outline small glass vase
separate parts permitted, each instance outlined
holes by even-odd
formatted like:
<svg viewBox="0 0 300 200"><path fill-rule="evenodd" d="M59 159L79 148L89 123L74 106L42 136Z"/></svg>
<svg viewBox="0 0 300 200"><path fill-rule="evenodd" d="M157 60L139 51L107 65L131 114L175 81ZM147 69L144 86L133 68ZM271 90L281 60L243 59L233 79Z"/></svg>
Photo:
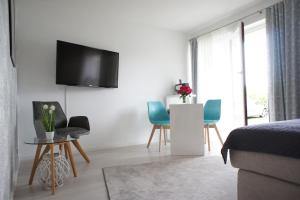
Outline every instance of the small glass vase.
<svg viewBox="0 0 300 200"><path fill-rule="evenodd" d="M52 132L45 132L46 138L48 140L53 140L54 136L54 131L50 131Z"/></svg>
<svg viewBox="0 0 300 200"><path fill-rule="evenodd" d="M182 100L185 105L186 102L186 96L182 96Z"/></svg>

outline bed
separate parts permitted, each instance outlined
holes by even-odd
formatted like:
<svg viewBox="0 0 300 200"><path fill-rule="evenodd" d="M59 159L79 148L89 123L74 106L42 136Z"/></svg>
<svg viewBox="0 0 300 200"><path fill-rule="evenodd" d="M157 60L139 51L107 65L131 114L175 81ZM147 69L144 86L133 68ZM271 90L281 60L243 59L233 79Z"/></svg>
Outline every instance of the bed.
<svg viewBox="0 0 300 200"><path fill-rule="evenodd" d="M228 153L230 156L230 160L232 167L239 168L238 175L238 200L295 200L300 199L300 119L297 119L258 125L254 125L240 128L233 130L228 137L221 151L225 163L227 163Z"/></svg>

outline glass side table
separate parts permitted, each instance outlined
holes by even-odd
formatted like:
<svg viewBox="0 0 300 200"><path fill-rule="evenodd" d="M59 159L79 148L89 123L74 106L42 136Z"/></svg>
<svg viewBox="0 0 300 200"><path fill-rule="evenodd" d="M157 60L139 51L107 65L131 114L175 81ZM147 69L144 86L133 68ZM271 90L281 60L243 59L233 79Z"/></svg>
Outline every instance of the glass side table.
<svg viewBox="0 0 300 200"><path fill-rule="evenodd" d="M55 136L53 140L49 140L44 138L32 138L28 140L25 141L25 144L33 145L37 145L35 156L33 163L33 164L29 181L29 185L32 185L33 179L37 168L44 155L50 151L50 158L51 166L50 164L51 178L51 188L52 194L55 194L56 187L55 182L56 177L55 172L54 151L54 147L55 145L59 145L60 152L64 149L66 159L69 159L70 161L74 177L77 177L77 171L72 152L70 144L70 142L75 140L77 140L68 136L66 137L59 137ZM42 151L43 146L45 146L44 150Z"/></svg>

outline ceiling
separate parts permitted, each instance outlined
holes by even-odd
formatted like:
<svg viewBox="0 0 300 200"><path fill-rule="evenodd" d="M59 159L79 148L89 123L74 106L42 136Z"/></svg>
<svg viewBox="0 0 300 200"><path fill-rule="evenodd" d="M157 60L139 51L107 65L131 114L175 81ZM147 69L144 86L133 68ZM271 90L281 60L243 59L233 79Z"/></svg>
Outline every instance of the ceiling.
<svg viewBox="0 0 300 200"><path fill-rule="evenodd" d="M141 23L171 30L185 32L189 32L196 28L208 23L234 14L255 6L264 2L266 0L105 0L101 0L101 5L102 9L113 13L123 20Z"/></svg>

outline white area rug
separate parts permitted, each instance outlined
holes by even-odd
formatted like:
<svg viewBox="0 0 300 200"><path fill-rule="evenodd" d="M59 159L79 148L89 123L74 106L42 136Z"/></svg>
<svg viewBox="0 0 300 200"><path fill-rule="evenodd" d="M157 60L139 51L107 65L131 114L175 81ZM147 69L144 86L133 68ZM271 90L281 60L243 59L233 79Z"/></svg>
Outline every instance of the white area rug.
<svg viewBox="0 0 300 200"><path fill-rule="evenodd" d="M233 168L230 164L224 165L223 161L221 157L194 157L192 158L180 158L167 161L156 162L138 165L110 167L102 169L106 183L108 194L110 200L237 200L237 170Z"/></svg>

